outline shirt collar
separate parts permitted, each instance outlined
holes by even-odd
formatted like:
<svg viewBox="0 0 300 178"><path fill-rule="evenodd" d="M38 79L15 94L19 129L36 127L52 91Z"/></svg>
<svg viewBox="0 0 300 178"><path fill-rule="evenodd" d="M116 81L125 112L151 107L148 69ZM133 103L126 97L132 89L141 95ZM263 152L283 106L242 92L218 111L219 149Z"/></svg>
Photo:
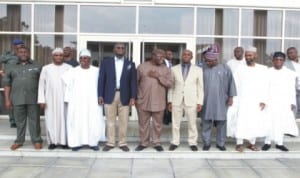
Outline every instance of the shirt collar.
<svg viewBox="0 0 300 178"><path fill-rule="evenodd" d="M33 60L29 59L26 64L32 64L33 62ZM18 60L16 64L20 64L22 63Z"/></svg>
<svg viewBox="0 0 300 178"><path fill-rule="evenodd" d="M121 58L117 58L117 56L114 57L115 61L124 61L124 56Z"/></svg>

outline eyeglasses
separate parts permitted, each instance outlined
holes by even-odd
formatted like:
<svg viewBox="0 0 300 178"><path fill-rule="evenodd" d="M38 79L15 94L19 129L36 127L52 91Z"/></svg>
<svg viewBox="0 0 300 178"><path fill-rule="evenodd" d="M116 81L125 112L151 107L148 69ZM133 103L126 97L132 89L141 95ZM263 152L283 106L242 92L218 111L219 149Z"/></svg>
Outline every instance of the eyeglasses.
<svg viewBox="0 0 300 178"><path fill-rule="evenodd" d="M64 55L59 55L55 54L54 56L62 56Z"/></svg>
<svg viewBox="0 0 300 178"><path fill-rule="evenodd" d="M125 49L125 47L117 46L116 49Z"/></svg>
<svg viewBox="0 0 300 178"><path fill-rule="evenodd" d="M278 61L284 61L286 59L282 58L275 58L272 60L276 61L280 60Z"/></svg>

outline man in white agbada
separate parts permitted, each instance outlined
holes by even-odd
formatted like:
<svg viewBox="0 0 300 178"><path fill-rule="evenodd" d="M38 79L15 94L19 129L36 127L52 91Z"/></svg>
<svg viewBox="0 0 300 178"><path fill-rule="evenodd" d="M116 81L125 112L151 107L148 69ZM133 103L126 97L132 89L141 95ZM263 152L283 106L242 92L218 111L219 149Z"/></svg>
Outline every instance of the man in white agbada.
<svg viewBox="0 0 300 178"><path fill-rule="evenodd" d="M245 51L246 65L238 68L234 75L235 80L237 89L237 97L238 111L236 119L236 126L231 125L235 130L234 135L237 139L236 151L243 152L243 139L247 139L251 143L246 147L254 151L260 150L255 146L256 137L262 137L266 136L266 115L264 109L267 97L267 79L268 79L266 75L267 71L267 67L256 63L255 61L257 57L256 48L254 47L250 47Z"/></svg>
<svg viewBox="0 0 300 178"><path fill-rule="evenodd" d="M66 86L65 102L69 103L68 104L67 124L68 136L68 143L69 147L71 147L73 151L78 151L82 146L87 145L93 150L97 151L99 150L98 141L105 141L105 123L103 117L102 111L102 107L98 103L97 89L99 69L95 67L90 65L91 59L91 53L86 49L80 50L80 65L76 67L71 69L63 75L63 81L65 82Z"/></svg>
<svg viewBox="0 0 300 178"><path fill-rule="evenodd" d="M39 80L38 97L38 102L41 108L45 110L45 120L47 140L49 146L48 147L49 150L55 149L58 145L64 147L62 148L67 148L67 142L66 119L66 110L64 102L64 85L61 76L68 70L73 67L69 65L64 63L63 62L63 50L60 48L56 48L52 53L53 62L43 67L40 76Z"/></svg>
<svg viewBox="0 0 300 178"><path fill-rule="evenodd" d="M234 49L234 58L228 61L227 64L230 68L233 74L237 70L240 65L246 65L246 61L244 57L244 51L243 47L239 47L239 46Z"/></svg>
<svg viewBox="0 0 300 178"><path fill-rule="evenodd" d="M268 136L266 137L264 146L261 149L265 151L271 149L271 141L274 141L276 144L276 148L282 151L289 151L283 144L284 134L290 134L296 136L298 135L298 129L293 112L296 108L296 82L297 76L296 72L290 70L283 65L285 60L285 54L281 52L275 52L273 56L273 67L269 69L269 75L268 98L266 108L267 113L269 117L269 124L270 128Z"/></svg>
<svg viewBox="0 0 300 178"><path fill-rule="evenodd" d="M228 107L227 116L227 136L230 137L234 137L235 132L235 128L231 126L236 125L237 109L237 99L235 95L233 98L233 103L232 105ZM234 49L234 58L228 61L227 64L231 70L232 74L234 74L241 65L246 65L246 61L244 57L244 48L239 46Z"/></svg>

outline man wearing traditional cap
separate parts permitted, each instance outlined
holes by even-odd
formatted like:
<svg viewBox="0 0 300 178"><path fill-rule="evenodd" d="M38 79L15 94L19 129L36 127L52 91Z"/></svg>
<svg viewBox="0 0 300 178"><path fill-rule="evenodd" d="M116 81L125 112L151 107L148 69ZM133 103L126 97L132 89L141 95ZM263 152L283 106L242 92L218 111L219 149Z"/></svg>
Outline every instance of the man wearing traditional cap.
<svg viewBox="0 0 300 178"><path fill-rule="evenodd" d="M203 103L203 76L202 69L190 63L193 57L192 51L188 50L184 50L182 56L182 64L174 66L171 70L172 72L172 78L173 82L172 86L168 91L168 107L169 111L172 111L172 140L169 149L171 151L176 150L180 143L180 125L184 111L186 117L188 121L188 143L192 151L197 151L198 149L197 145L198 133L196 121L197 117L197 112L201 111Z"/></svg>
<svg viewBox="0 0 300 178"><path fill-rule="evenodd" d="M276 144L276 148L282 151L289 151L283 144L284 134L290 134L296 136L298 135L298 129L293 111L296 107L296 90L295 90L297 74L283 66L285 59L285 54L281 52L275 52L273 56L273 67L268 70L269 74L268 91L267 89L268 96L266 110L268 114L269 124L270 128L268 136L266 137L264 146L261 149L265 151L271 149L271 141L274 141Z"/></svg>
<svg viewBox="0 0 300 178"><path fill-rule="evenodd" d="M39 80L38 97L38 102L41 108L45 110L45 122L47 139L48 145L48 149L55 149L59 145L64 147L62 148L67 148L67 141L66 118L66 110L64 100L65 87L61 77L68 70L73 67L71 65L63 63L63 50L60 48L56 48L52 53L53 63L47 65L43 67Z"/></svg>
<svg viewBox="0 0 300 178"><path fill-rule="evenodd" d="M284 65L289 69L296 72L297 76L298 83L300 83L300 66L299 62L300 62L298 58L298 52L296 48L294 47L289 47L287 50L287 60L285 60ZM300 116L300 88L297 88L296 93L296 109L294 111L296 117L299 118Z"/></svg>
<svg viewBox="0 0 300 178"><path fill-rule="evenodd" d="M20 47L24 47L24 43L23 41L19 39L14 39L12 43L13 43L13 51L11 52L9 51L0 56L0 63L5 65L2 66L3 68L2 72L0 69L0 71L2 76L4 76L4 73L8 65L6 64L10 64L15 63L18 61L17 52ZM11 108L10 112L9 110L9 115L10 127L12 128L16 128L16 125L15 120L13 114L13 108Z"/></svg>
<svg viewBox="0 0 300 178"><path fill-rule="evenodd" d="M162 99L166 97L166 89L172 85L171 72L163 63L163 58L164 50L157 49L152 52L152 60L142 63L137 69L138 95L136 105L138 113L140 140L140 145L134 150L140 151L144 149L149 146L151 139L155 150L159 151L163 151L163 147L161 145L160 138L162 130L162 124L163 120L164 110L166 106L166 100ZM152 125L151 122L151 116L152 118Z"/></svg>
<svg viewBox="0 0 300 178"><path fill-rule="evenodd" d="M121 43L116 43L114 46L114 52L115 56L103 60L100 67L100 71L98 85L98 91L99 103L103 105L104 103L106 117L107 121L107 135L108 139L103 151L108 151L114 148L116 143L116 127L117 115L118 117L118 146L122 151L126 152L130 151L127 145L127 132L129 116L129 112L130 106L134 106L137 95L136 67L134 62L128 60L125 56L125 44Z"/></svg>
<svg viewBox="0 0 300 178"><path fill-rule="evenodd" d="M267 100L267 85L268 81L267 72L267 67L256 63L257 55L257 49L254 47L249 47L245 52L246 65L242 65L239 67L234 75L235 80L237 89L238 111L236 119L236 126L232 126L235 130L234 135L237 139L236 151L243 152L243 139L247 139L251 143L246 147L254 151L260 150L255 146L256 137L264 137L267 133L267 129L265 107Z"/></svg>
<svg viewBox="0 0 300 178"><path fill-rule="evenodd" d="M233 96L236 96L236 92L235 83L231 71L227 65L225 64L218 63L219 53L219 46L215 44L210 47L205 54L205 64L203 68L204 92L204 101L201 115L202 121L202 130L203 150L208 151L211 145L211 132L213 123L215 124L217 129L216 146L219 150L224 151L226 150L225 144L226 132L226 117L228 106L231 106L233 102Z"/></svg>
<svg viewBox="0 0 300 178"><path fill-rule="evenodd" d="M64 98L66 103L68 103L67 124L67 134L68 146L72 148L73 151L77 151L86 145L91 149L95 151L99 151L98 141L105 141L105 124L102 111L102 106L98 105L97 88L98 74L99 72L97 67L91 66L91 54L89 50L84 49L79 52L80 60L80 65L65 72L62 77L64 82L66 86L66 89Z"/></svg>
<svg viewBox="0 0 300 178"><path fill-rule="evenodd" d="M17 53L18 57L18 61L8 66L3 79L3 83L5 87L5 104L7 109L11 109L12 105L14 109L13 113L15 117L17 128L17 137L14 144L11 146L11 150L15 150L21 147L25 141L26 123L28 118L29 129L31 140L36 150L42 149L42 143L40 123L40 118L39 107L37 103L38 87L38 83L39 77L41 70L41 66L29 58L29 49L24 47L20 47Z"/></svg>

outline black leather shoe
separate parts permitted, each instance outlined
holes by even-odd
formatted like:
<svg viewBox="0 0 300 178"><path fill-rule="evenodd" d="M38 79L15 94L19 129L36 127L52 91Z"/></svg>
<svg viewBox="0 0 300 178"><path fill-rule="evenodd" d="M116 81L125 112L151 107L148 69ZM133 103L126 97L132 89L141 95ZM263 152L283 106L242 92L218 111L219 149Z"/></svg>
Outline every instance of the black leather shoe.
<svg viewBox="0 0 300 178"><path fill-rule="evenodd" d="M204 145L202 149L204 151L208 151L210 149L210 145Z"/></svg>
<svg viewBox="0 0 300 178"><path fill-rule="evenodd" d="M142 145L138 145L135 149L135 151L141 151L145 149L146 148L148 147Z"/></svg>
<svg viewBox="0 0 300 178"><path fill-rule="evenodd" d="M262 151L266 151L270 149L271 148L271 144L264 144L262 148L261 147Z"/></svg>
<svg viewBox="0 0 300 178"><path fill-rule="evenodd" d="M16 123L11 123L10 126L12 128L16 128L17 127Z"/></svg>
<svg viewBox="0 0 300 178"><path fill-rule="evenodd" d="M156 151L160 152L164 150L162 146L160 145L155 146L153 147Z"/></svg>
<svg viewBox="0 0 300 178"><path fill-rule="evenodd" d="M217 148L221 151L226 151L226 147L224 146L216 145L216 149Z"/></svg>
<svg viewBox="0 0 300 178"><path fill-rule="evenodd" d="M113 146L105 145L102 151L106 151L106 152L114 148Z"/></svg>
<svg viewBox="0 0 300 178"><path fill-rule="evenodd" d="M191 145L190 148L192 151L198 151L198 147L195 145Z"/></svg>
<svg viewBox="0 0 300 178"><path fill-rule="evenodd" d="M282 151L289 151L288 148L287 148L283 145L276 145L276 148Z"/></svg>
<svg viewBox="0 0 300 178"><path fill-rule="evenodd" d="M118 147L123 151L126 152L130 151L129 150L128 146L125 145L123 146Z"/></svg>
<svg viewBox="0 0 300 178"><path fill-rule="evenodd" d="M73 147L71 148L73 152L74 151L78 151L83 147L78 146L80 147Z"/></svg>
<svg viewBox="0 0 300 178"><path fill-rule="evenodd" d="M90 150L91 149L95 151L99 151L99 146L90 146Z"/></svg>
<svg viewBox="0 0 300 178"><path fill-rule="evenodd" d="M54 150L56 147L56 145L54 144L50 144L48 147L49 150Z"/></svg>
<svg viewBox="0 0 300 178"><path fill-rule="evenodd" d="M169 151L173 151L178 148L178 146L173 144L171 144L169 148Z"/></svg>

